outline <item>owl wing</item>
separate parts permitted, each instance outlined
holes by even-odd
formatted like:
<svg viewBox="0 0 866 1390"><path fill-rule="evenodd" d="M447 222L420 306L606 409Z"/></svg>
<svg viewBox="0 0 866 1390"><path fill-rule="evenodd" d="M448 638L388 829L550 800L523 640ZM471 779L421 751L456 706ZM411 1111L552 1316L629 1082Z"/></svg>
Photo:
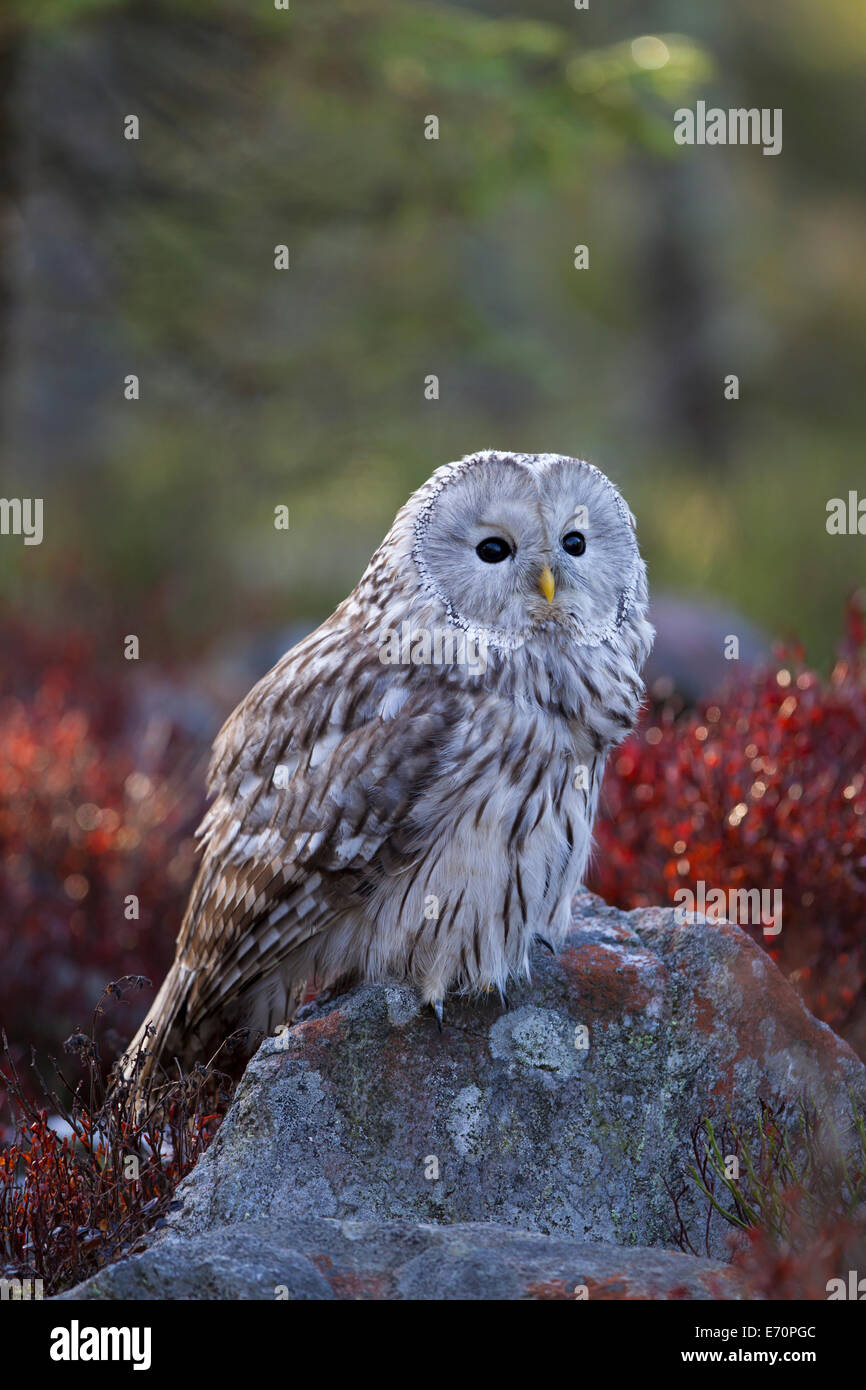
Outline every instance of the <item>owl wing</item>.
<svg viewBox="0 0 866 1390"><path fill-rule="evenodd" d="M428 783L459 762L456 732L467 713L456 688L449 697L447 682L431 683L419 677L419 668L383 666L374 646L358 651L357 634L327 625L287 655L232 714L215 742L208 784L217 797L199 829L206 851L178 940L178 959L195 972L185 1012L188 1027L220 1009L353 906L360 907L382 875L399 872L436 829L416 826L411 810Z"/></svg>

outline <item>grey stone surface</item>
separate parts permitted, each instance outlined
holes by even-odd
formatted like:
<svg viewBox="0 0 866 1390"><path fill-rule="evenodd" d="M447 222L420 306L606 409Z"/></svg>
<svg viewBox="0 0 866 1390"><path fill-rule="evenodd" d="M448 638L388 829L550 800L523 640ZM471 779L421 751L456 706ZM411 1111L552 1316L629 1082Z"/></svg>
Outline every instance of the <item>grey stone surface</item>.
<svg viewBox="0 0 866 1390"><path fill-rule="evenodd" d="M670 1189L692 1188L679 1204L696 1249L703 1249L706 1203L684 1179L694 1136L704 1115L733 1120L753 1134L762 1096L793 1118L803 1097L820 1103L843 1145L850 1130L850 1099L866 1103L866 1070L850 1049L810 1014L767 956L740 929L727 924L677 923L670 909L621 913L584 894L576 901L574 930L556 959L538 950L531 983L514 990L508 1013L496 1002L449 1001L443 1035L411 990L396 985L362 986L313 1011L302 1023L263 1044L249 1066L214 1144L176 1193L182 1202L144 1252L103 1272L79 1291L86 1297L270 1297L281 1283L293 1297L570 1297L569 1288L586 1281L621 1297L658 1297L681 1285L689 1297L705 1296L710 1266L671 1252L675 1222ZM727 1227L714 1220L707 1253L717 1261L729 1257Z"/></svg>
<svg viewBox="0 0 866 1390"><path fill-rule="evenodd" d="M670 1251L586 1243L484 1223L444 1226L405 1222L361 1221L301 1216L285 1227L268 1221L216 1227L186 1239L173 1232L153 1242L149 1249L110 1267L60 1299L67 1300L163 1299L279 1300L370 1299L390 1300L493 1299L512 1300L639 1299L741 1297L741 1284L723 1264Z"/></svg>

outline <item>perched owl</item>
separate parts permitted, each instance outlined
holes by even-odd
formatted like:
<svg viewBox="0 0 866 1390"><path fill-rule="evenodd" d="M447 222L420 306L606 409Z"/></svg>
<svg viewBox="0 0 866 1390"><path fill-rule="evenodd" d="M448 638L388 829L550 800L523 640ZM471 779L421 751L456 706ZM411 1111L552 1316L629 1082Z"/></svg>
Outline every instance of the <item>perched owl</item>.
<svg viewBox="0 0 866 1390"><path fill-rule="evenodd" d="M269 1032L292 1017L306 985L387 978L413 982L441 1020L447 993L504 992L510 978L527 977L533 937L555 945L568 930L570 901L585 872L605 756L634 724L643 692L641 673L654 634L646 619L647 583L630 512L618 491L597 468L571 457L483 451L441 468L405 504L354 591L326 622L283 657L233 712L215 742L209 778L213 803L199 830L204 856L177 941L176 959L149 1015L153 1035L140 1030L127 1055L146 1045L145 1070L158 1057L204 1058L235 1027Z"/></svg>

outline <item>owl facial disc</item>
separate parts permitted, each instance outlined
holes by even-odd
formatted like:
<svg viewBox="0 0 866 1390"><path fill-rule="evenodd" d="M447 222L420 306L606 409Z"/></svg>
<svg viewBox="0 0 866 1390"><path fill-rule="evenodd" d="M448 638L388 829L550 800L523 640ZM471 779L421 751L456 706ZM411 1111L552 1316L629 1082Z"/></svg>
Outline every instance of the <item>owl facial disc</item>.
<svg viewBox="0 0 866 1390"><path fill-rule="evenodd" d="M554 454L526 454L482 451L440 468L417 494L418 506L414 522L412 554L424 590L441 603L448 621L501 652L512 651L544 632L581 646L595 647L616 637L633 601L641 565L631 516L621 495L600 470L582 460Z"/></svg>

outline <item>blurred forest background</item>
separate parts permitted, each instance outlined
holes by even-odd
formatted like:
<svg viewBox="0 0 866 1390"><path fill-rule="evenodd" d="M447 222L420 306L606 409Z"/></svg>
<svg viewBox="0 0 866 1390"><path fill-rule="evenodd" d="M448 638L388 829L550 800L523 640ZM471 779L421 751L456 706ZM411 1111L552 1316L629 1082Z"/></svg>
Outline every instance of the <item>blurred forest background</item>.
<svg viewBox="0 0 866 1390"><path fill-rule="evenodd" d="M0 496L45 498L42 545L0 536L0 1020L19 1042L55 1043L123 969L160 974L169 962L195 862L191 834L201 809L206 745L234 702L296 637L325 617L352 587L406 496L440 464L482 447L582 454L621 485L637 517L664 652L686 697L712 690L728 631L758 654L775 637L801 638L812 663L828 671L849 592L864 579L864 537L826 534L826 501L866 485L866 276L862 273L866 222L866 8L850 0L623 0L576 11L570 1L293 0L287 12L260 0L0 0ZM724 884L742 882L748 836L768 850L758 883L777 883L779 855L801 875L788 891L809 917L831 864L858 864L852 817L861 815L863 725L846 710L839 738L818 748L809 767L838 768L838 789L787 761L796 796L811 787L813 822L798 822L784 790L761 803L779 813L775 828L724 817L746 794L756 755L747 747L744 778L718 788L709 854ZM723 107L783 108L783 152L674 145L673 110L701 99ZM682 873L680 792L671 781L670 824L656 809L657 770L629 794L642 762L617 762L626 802L652 818L666 883ZM620 816L617 831L625 859L610 892L627 901L659 900L657 878L638 869ZM833 796L850 814L821 858L804 858ZM851 866L839 919L853 940L865 889ZM140 637L141 660L124 660L126 635ZM740 400L724 399L724 377L740 377ZM290 270L274 269L276 245L290 247ZM290 530L274 529L276 506L290 508ZM124 378L136 374L141 399L125 400ZM124 139L126 116L139 117L140 139ZM589 246L589 269L574 269L577 244ZM424 399L429 374L440 378L440 399ZM429 114L439 117L439 140L423 138Z"/></svg>
<svg viewBox="0 0 866 1390"><path fill-rule="evenodd" d="M353 585L405 496L439 464L482 446L577 453L599 463L623 488L635 512L654 590L702 597L740 612L771 637L793 633L825 665L840 627L843 597L863 574L863 540L826 535L825 501L863 482L866 279L863 274L866 12L851 0L642 1L575 9L565 0L417 3L412 0L295 0L287 13L266 0L4 0L0 14L0 353L3 495L45 497L43 545L0 544L3 600L28 620L84 625L116 657L123 633L140 634L143 660L179 661L325 616ZM676 147L671 112L700 98L719 105L784 108L784 149L775 159L752 147ZM274 270L273 247L290 246L291 270ZM740 376L741 400L723 399L726 374ZM126 374L140 376L141 400L124 400ZM273 508L290 507L290 532L274 530ZM140 140L123 139L124 116L139 115ZM440 400L424 400L424 377L439 375ZM424 117L440 118L439 142L424 140ZM590 269L574 269L573 247L589 246Z"/></svg>

